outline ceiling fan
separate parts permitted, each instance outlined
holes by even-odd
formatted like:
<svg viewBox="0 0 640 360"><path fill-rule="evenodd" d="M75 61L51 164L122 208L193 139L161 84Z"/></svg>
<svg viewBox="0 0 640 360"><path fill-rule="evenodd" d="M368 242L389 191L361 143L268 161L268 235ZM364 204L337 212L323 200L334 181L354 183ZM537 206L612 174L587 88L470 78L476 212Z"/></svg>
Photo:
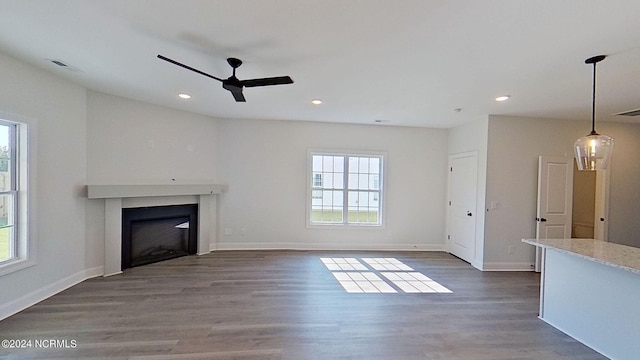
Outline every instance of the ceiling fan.
<svg viewBox="0 0 640 360"><path fill-rule="evenodd" d="M176 61L161 55L157 55L158 58L208 77L222 82L223 88L231 92L236 102L247 102L242 92L243 87L251 87L266 86L286 84L290 84L294 81L288 76L284 76L243 80L239 80L236 76L236 70L242 63L241 59L233 58L228 58L227 61L229 65L233 68L233 73L228 79L222 79L211 75L199 70Z"/></svg>

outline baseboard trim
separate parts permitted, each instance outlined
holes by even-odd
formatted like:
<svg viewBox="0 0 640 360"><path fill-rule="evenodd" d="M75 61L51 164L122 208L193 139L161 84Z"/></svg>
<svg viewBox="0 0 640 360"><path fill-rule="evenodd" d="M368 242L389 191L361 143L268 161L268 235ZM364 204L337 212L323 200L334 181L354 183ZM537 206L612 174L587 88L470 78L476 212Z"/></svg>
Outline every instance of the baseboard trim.
<svg viewBox="0 0 640 360"><path fill-rule="evenodd" d="M481 262L474 259L470 264L475 268L481 271L484 271L484 264Z"/></svg>
<svg viewBox="0 0 640 360"><path fill-rule="evenodd" d="M25 295L7 304L0 306L0 321L34 305L64 290L90 278L101 276L104 274L104 267L102 266L86 269L77 273L55 282L47 286Z"/></svg>
<svg viewBox="0 0 640 360"><path fill-rule="evenodd" d="M328 251L332 250L359 251L445 251L445 244L439 244L356 244L323 244L301 243L293 243L283 242L281 243L231 243L213 244L209 247L211 251L222 250L317 250Z"/></svg>
<svg viewBox="0 0 640 360"><path fill-rule="evenodd" d="M491 262L489 263L484 263L482 269L484 271L534 271L534 264L527 262Z"/></svg>

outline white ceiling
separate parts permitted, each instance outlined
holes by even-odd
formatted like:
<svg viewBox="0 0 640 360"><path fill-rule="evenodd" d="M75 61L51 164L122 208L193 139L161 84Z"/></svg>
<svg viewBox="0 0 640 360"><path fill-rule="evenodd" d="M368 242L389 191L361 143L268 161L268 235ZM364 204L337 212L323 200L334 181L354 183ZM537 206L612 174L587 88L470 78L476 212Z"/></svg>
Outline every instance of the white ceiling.
<svg viewBox="0 0 640 360"><path fill-rule="evenodd" d="M610 114L640 108L640 0L401 0L53 0L0 0L0 51L95 90L221 118L280 119L373 124L376 119L391 125L438 127L452 127L481 116L495 114L583 120L587 129L590 119L592 67L583 63L586 58L603 53L610 56L598 65L598 120L623 120ZM225 59L236 56L245 62L236 72L239 79L291 75L295 84L245 89L246 103L237 103L218 82L155 58L158 53L224 79L232 73ZM78 69L70 72L46 60L58 59ZM512 96L508 102L496 103L492 98L506 93ZM176 98L180 91L193 95L188 101ZM325 100L319 107L309 104L313 97Z"/></svg>

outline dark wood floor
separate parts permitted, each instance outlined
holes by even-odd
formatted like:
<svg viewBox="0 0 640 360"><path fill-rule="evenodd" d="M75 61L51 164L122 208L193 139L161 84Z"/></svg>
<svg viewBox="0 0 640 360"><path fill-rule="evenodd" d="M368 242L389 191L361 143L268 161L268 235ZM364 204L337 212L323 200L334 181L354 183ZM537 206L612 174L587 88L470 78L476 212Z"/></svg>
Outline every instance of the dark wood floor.
<svg viewBox="0 0 640 360"><path fill-rule="evenodd" d="M480 272L458 259L445 253L417 252L372 253L368 252L228 251L201 256L190 256L127 270L124 274L86 281L0 322L0 339L63 340L57 345L78 345L68 349L0 349L1 359L125 359L148 360L198 359L439 359L453 360L458 359L606 359L600 355L538 319L539 275L531 272ZM327 257L395 257L453 291L449 294L347 294L318 258Z"/></svg>

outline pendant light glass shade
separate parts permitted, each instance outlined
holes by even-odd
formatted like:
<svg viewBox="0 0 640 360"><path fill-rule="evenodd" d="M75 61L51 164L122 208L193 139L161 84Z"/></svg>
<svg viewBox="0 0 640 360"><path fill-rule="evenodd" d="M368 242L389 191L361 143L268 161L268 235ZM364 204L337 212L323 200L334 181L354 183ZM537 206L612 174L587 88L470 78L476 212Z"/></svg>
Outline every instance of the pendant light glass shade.
<svg viewBox="0 0 640 360"><path fill-rule="evenodd" d="M585 64L593 64L593 81L592 104L592 128L591 133L577 140L574 145L577 166L578 170L587 170L591 171L598 170L606 170L610 162L611 156L613 149L614 142L612 138L606 135L598 134L595 130L595 111L596 77L596 64L607 57L604 55L599 55L585 60Z"/></svg>
<svg viewBox="0 0 640 360"><path fill-rule="evenodd" d="M596 134L588 135L577 140L574 145L575 149L577 166L578 170L606 170L610 161L614 143L613 139L609 136L605 135Z"/></svg>

